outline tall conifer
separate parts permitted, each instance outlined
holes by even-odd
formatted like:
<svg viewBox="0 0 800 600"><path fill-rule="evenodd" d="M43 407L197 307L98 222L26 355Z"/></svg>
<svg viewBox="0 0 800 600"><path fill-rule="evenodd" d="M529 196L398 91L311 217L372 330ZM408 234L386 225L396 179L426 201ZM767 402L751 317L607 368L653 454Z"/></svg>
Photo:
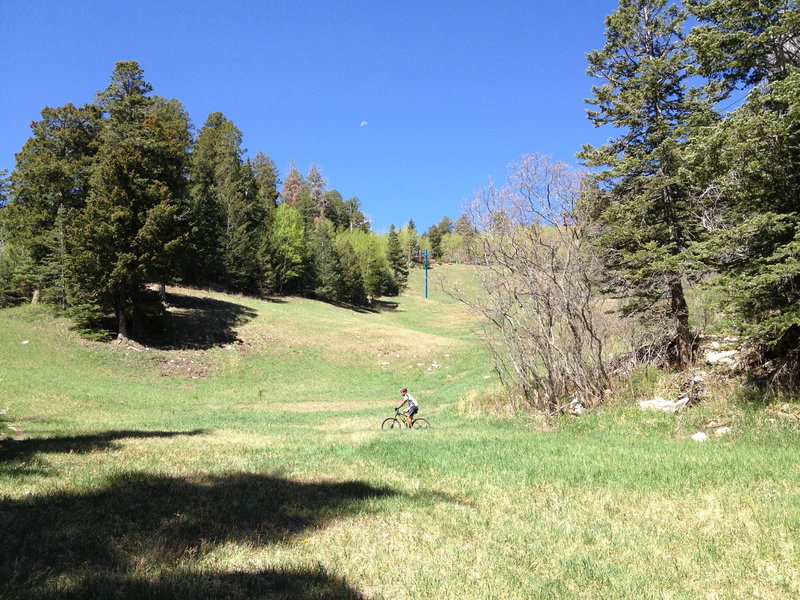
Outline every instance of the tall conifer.
<svg viewBox="0 0 800 600"><path fill-rule="evenodd" d="M621 0L618 9L606 18L606 46L588 54L589 74L601 80L589 102L597 108L588 112L590 120L597 126L609 125L620 130L620 135L599 148L587 146L579 155L589 166L606 168L597 177L605 191L597 208L599 220L607 226L599 241L607 249L608 275L607 285L627 298L626 312L651 314L662 309L671 323L672 362L679 367L691 364L693 339L684 289L687 245L692 236L692 215L685 182L681 177L681 150L686 138L686 126L693 109L687 89L690 57L683 41L683 29L686 17L681 9L665 0Z"/></svg>

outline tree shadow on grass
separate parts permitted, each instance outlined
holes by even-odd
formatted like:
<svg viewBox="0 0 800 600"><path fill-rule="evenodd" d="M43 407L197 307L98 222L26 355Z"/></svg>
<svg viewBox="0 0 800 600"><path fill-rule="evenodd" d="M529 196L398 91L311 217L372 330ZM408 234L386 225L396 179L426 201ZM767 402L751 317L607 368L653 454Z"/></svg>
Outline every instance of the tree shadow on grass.
<svg viewBox="0 0 800 600"><path fill-rule="evenodd" d="M85 435L17 440L11 439L0 441L0 475L6 470L20 471L19 465L29 465L31 458L41 454L58 453L87 454L94 452L112 450L118 447L117 441L124 439L163 438L178 436L191 436L206 433L206 430L174 431L117 430Z"/></svg>
<svg viewBox="0 0 800 600"><path fill-rule="evenodd" d="M185 600L189 598L202 600L257 599L284 600L367 600L344 580L334 576L321 569L304 571L274 570L262 570L251 573L247 572L213 573L179 572L147 579L115 576L92 576L77 587L69 590L38 593L34 597L38 600L84 600L88 598L152 598L162 600Z"/></svg>
<svg viewBox="0 0 800 600"><path fill-rule="evenodd" d="M171 293L166 296L170 309L162 321L161 331L152 332L141 338L141 342L158 349L172 350L209 349L216 346L233 343L240 341L234 329L258 316L256 311L241 304L205 297L197 297Z"/></svg>
<svg viewBox="0 0 800 600"><path fill-rule="evenodd" d="M366 306L353 304L335 303L333 305L361 314L379 314L385 312L403 312L399 307L399 302L379 300L374 300L371 304Z"/></svg>
<svg viewBox="0 0 800 600"><path fill-rule="evenodd" d="M327 523L364 509L363 501L394 495L394 491L357 481L310 483L261 474L236 474L220 476L171 477L131 472L115 476L105 487L84 493L60 492L38 497L0 501L0 529L4 536L0 548L0 598L75 598L98 597L133 598L362 598L346 582L318 569L294 571L216 572L203 567L203 558L227 545L241 545L244 549L278 543L290 543L304 532L321 528Z"/></svg>

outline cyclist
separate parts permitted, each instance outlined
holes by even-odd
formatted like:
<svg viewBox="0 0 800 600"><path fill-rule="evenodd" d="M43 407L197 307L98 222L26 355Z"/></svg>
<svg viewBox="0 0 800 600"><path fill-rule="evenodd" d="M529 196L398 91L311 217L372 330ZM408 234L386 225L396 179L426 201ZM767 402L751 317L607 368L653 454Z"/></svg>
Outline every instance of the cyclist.
<svg viewBox="0 0 800 600"><path fill-rule="evenodd" d="M407 387L399 390L402 397L403 395L403 401L394 409L399 410L404 404L408 404L408 408L403 411L408 427L412 429L412 416L418 411L419 405L416 399L408 393Z"/></svg>

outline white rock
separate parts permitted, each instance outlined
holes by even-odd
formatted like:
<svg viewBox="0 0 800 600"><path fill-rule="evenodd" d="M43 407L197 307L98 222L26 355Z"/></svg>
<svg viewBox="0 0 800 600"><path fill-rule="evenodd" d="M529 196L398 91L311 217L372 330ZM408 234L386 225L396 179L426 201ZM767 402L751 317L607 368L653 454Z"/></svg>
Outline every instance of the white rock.
<svg viewBox="0 0 800 600"><path fill-rule="evenodd" d="M706 441L709 439L707 434L703 432L698 432L693 435L691 439L696 442L701 443Z"/></svg>
<svg viewBox="0 0 800 600"><path fill-rule="evenodd" d="M29 343L29 340L23 340L21 343L24 345Z"/></svg>
<svg viewBox="0 0 800 600"><path fill-rule="evenodd" d="M723 426L716 429L715 430L715 435L719 437L729 434L732 432L731 428L727 426Z"/></svg>
<svg viewBox="0 0 800 600"><path fill-rule="evenodd" d="M705 357L707 364L729 364L733 363L733 357L739 352L735 350L727 350L729 351L714 352L710 352L706 353Z"/></svg>
<svg viewBox="0 0 800 600"><path fill-rule="evenodd" d="M674 402L657 396L652 400L647 400L639 402L640 408L648 410L654 410L666 412L675 412L680 408L684 407L688 403L689 397L684 397Z"/></svg>

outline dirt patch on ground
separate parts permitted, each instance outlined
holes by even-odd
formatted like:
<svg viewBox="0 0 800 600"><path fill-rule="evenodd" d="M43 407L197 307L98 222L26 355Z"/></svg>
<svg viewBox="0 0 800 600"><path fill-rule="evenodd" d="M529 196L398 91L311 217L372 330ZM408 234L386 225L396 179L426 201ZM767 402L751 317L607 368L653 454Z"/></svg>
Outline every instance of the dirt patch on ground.
<svg viewBox="0 0 800 600"><path fill-rule="evenodd" d="M352 412L375 408L376 404L375 401L347 401L343 402L333 400L329 401L303 402L292 404L281 405L281 411L288 412L304 413L325 412ZM350 419L351 423L354 420Z"/></svg>

